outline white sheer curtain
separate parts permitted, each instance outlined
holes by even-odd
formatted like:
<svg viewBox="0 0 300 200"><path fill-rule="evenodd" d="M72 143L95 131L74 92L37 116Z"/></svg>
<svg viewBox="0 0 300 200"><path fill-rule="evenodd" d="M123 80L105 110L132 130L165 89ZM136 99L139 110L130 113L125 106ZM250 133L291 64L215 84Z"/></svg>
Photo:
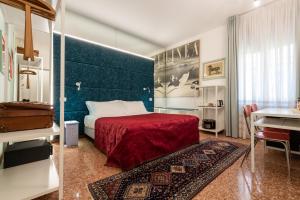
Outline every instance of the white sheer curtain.
<svg viewBox="0 0 300 200"><path fill-rule="evenodd" d="M239 108L241 109L243 105L251 103L257 103L260 108L265 107L294 107L297 93L297 74L298 72L296 62L296 36L297 0L278 0L269 5L240 16L239 22L238 39L238 88ZM245 136L245 129L242 115L240 115L240 135Z"/></svg>

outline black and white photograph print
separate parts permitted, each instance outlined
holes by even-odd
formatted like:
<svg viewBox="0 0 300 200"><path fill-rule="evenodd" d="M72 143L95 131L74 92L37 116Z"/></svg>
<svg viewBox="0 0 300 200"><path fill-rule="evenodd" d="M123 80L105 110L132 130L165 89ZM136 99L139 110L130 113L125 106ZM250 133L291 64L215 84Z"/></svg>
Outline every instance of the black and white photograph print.
<svg viewBox="0 0 300 200"><path fill-rule="evenodd" d="M197 90L199 86L199 79L200 57L200 41L199 40L192 42L173 49L173 62L166 65L166 97L185 97L198 96L199 94Z"/></svg>
<svg viewBox="0 0 300 200"><path fill-rule="evenodd" d="M165 78L166 54L167 53L163 52L153 57L155 62L154 63L154 96L157 97L164 97L166 96L165 81L166 83Z"/></svg>
<svg viewBox="0 0 300 200"><path fill-rule="evenodd" d="M166 51L166 63L167 65L172 63L173 61L173 49Z"/></svg>
<svg viewBox="0 0 300 200"><path fill-rule="evenodd" d="M200 45L200 41L198 40L199 41L192 42L188 44L187 45L187 58L198 58L200 56L199 53Z"/></svg>
<svg viewBox="0 0 300 200"><path fill-rule="evenodd" d="M183 45L179 47L173 49L173 61L175 62L179 61L184 60L186 56L185 51L186 53L186 45Z"/></svg>
<svg viewBox="0 0 300 200"><path fill-rule="evenodd" d="M161 63L160 61L163 54L162 53L154 57L157 62L155 62L155 97L187 97L200 96L198 91L199 87L200 65L200 41L198 40L193 42L168 50L164 53L165 57L165 64Z"/></svg>

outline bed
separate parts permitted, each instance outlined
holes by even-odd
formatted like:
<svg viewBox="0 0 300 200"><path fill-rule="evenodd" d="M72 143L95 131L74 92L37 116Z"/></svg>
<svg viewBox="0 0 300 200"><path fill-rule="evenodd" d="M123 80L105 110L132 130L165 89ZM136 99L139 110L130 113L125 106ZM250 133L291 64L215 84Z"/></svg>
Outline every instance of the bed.
<svg viewBox="0 0 300 200"><path fill-rule="evenodd" d="M112 116L102 115L100 116L93 113L85 117L85 133L90 137L94 139L94 143L96 147L107 155L107 159L106 166L119 167L125 170L131 169L143 163L160 157L174 152L199 142L199 136L198 125L199 121L198 117L187 115L163 114L159 113L148 113L143 107L142 102L119 102L114 104L112 109L118 108L118 112L109 112ZM133 107L128 108L128 104L139 104L140 109L133 109ZM123 113L119 113L123 108L127 108ZM102 109L108 109L109 106L103 106ZM120 104L121 107L116 106Z"/></svg>

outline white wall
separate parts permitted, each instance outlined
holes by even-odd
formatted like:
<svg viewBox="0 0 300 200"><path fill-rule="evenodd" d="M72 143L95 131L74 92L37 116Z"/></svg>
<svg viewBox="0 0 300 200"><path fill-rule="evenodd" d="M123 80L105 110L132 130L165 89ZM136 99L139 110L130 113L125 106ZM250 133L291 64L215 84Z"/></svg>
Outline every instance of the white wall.
<svg viewBox="0 0 300 200"><path fill-rule="evenodd" d="M107 45L143 55L147 55L152 52L162 47L154 44L150 42L137 37L128 33L123 32L108 25L100 23L94 20L77 14L73 12L67 10L66 14L65 27L65 32L68 34L83 38L89 40ZM60 31L60 18L58 15L55 26L55 31Z"/></svg>
<svg viewBox="0 0 300 200"><path fill-rule="evenodd" d="M7 94L6 101L16 101L17 99L16 100L17 94L16 96L17 86L17 73L16 54L16 45L15 30L15 26L11 24L6 23L6 43L7 47L6 52L6 56L5 61L6 59L6 63L7 75L9 72L9 67L8 67L10 62L9 61L9 53L14 52L13 57L12 59L14 60L13 63L13 79L8 81L7 82L8 79L6 77L7 85Z"/></svg>
<svg viewBox="0 0 300 200"><path fill-rule="evenodd" d="M226 78L219 79L209 80L203 80L202 76L203 74L203 63L214 60L226 57L227 51L227 29L226 24L217 28L207 32L185 40L168 47L165 50L171 49L195 40L200 39L200 86L215 85L226 85ZM181 108L196 108L199 104L199 97L177 97L175 98L155 98L155 107L160 107ZM162 49L156 52L148 55L152 56L159 52L159 51L163 51Z"/></svg>
<svg viewBox="0 0 300 200"><path fill-rule="evenodd" d="M6 79L5 78L4 74L0 72L0 102L3 102L5 100L5 96L4 87ZM2 10L0 7L0 30L3 32L1 33L5 32L5 21ZM0 149L1 151L1 147Z"/></svg>
<svg viewBox="0 0 300 200"><path fill-rule="evenodd" d="M296 48L297 54L297 59L296 63L299 67L300 63L300 37L296 37L296 41L297 45L296 46L297 50ZM300 34L300 14L298 11L296 22L296 35L299 36ZM297 73L298 75L297 80L297 84L295 85L299 86L297 88L298 92L297 93L298 97L300 97L300 70L298 67L298 71ZM299 3L297 9L299 12L300 8L300 4Z"/></svg>

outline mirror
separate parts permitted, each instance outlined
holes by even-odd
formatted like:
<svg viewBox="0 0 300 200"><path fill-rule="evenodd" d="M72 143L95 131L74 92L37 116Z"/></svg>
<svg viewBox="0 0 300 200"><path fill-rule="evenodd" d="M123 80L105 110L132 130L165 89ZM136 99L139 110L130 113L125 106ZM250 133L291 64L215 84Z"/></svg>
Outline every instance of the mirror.
<svg viewBox="0 0 300 200"><path fill-rule="evenodd" d="M0 58L0 63L2 62L0 69L0 102L24 101L23 100L34 102L32 101L37 101L47 103L51 103L51 70L51 42L50 25L47 19L32 14L32 34L34 54L34 59L29 62L23 59L24 51L24 46L25 20L24 11L2 4L0 6L0 29L2 36L2 45L0 45L2 48L2 61Z"/></svg>
<svg viewBox="0 0 300 200"><path fill-rule="evenodd" d="M49 82L50 70L44 68L43 58L41 57L35 57L35 61L28 61L23 59L23 54L17 54L18 74L18 92L17 90L18 95L17 97L18 101L35 102L33 101L44 102L49 102L49 98L48 91Z"/></svg>

